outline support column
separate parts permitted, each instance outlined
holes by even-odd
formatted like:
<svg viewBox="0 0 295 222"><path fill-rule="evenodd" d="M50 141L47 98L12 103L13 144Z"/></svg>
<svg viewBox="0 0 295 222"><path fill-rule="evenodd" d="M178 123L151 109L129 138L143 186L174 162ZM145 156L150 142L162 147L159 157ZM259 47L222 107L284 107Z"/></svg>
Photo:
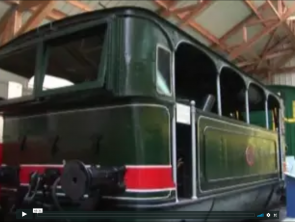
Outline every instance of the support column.
<svg viewBox="0 0 295 222"><path fill-rule="evenodd" d="M249 98L248 87L245 91L245 107L246 117L246 121L249 125L250 121L249 106Z"/></svg>
<svg viewBox="0 0 295 222"><path fill-rule="evenodd" d="M192 199L197 199L197 156L196 139L196 121L195 114L196 116L195 107L195 101L191 101L191 137L192 141L191 141L192 161Z"/></svg>
<svg viewBox="0 0 295 222"><path fill-rule="evenodd" d="M269 129L269 118L268 113L269 115L268 108L268 101L266 98L265 103L265 114L266 128Z"/></svg>
<svg viewBox="0 0 295 222"><path fill-rule="evenodd" d="M217 75L216 83L217 87L217 99L218 111L218 115L221 116L222 116L222 107L221 94L220 79L220 73L218 74Z"/></svg>

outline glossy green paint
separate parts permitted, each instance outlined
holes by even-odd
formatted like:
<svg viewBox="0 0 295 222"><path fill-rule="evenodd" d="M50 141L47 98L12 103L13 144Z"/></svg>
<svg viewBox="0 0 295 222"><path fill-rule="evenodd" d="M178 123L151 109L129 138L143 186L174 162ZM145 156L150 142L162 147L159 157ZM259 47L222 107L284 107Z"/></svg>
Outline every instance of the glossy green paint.
<svg viewBox="0 0 295 222"><path fill-rule="evenodd" d="M236 121L227 121L212 117L200 116L198 120L198 143L200 151L200 155L199 159L200 163L201 182L200 186L201 190L207 190L246 183L256 182L277 176L277 135L271 132L246 125L243 125ZM246 157L246 148L249 146L253 147L254 151L254 164L251 166L247 164Z"/></svg>
<svg viewBox="0 0 295 222"><path fill-rule="evenodd" d="M138 19L130 18L125 19L119 18L114 21L117 28L114 32L118 34L115 35L121 37L117 39L118 45L116 49L120 48L119 53L116 51L119 62L115 69L115 73L120 73L119 81L121 93L127 95L139 95L143 96L147 95L154 96L156 95L155 81L156 69L156 47L162 35L160 31L148 21L143 19L137 18ZM133 44L126 44L127 42Z"/></svg>
<svg viewBox="0 0 295 222"><path fill-rule="evenodd" d="M176 102L174 96L164 96L159 94L156 89L156 49L158 45L166 47L173 53L180 42L186 42L205 52L216 64L216 68L220 68L222 64L232 65L221 57L180 30L172 26L149 12L139 9L126 11L118 9L114 9L88 18L86 22L76 21L67 26L56 23L28 34L32 40L28 41L18 39L11 45L7 45L1 52L17 50L25 45L38 45L38 58L36 70L36 82L40 90L44 54L43 49L45 40L57 38L57 35L68 35L70 29L83 29L98 20L103 18L109 25L106 51L103 55L102 69L105 73L105 78L100 78L99 84L91 87L70 87L59 93L53 91L49 94L36 90L31 100L24 99L27 103L25 107L16 102L11 110L18 110L17 114L11 114L9 110L2 107L5 112L14 117L5 117L4 144L3 163L16 165L20 163L39 164L61 164L63 159L79 159L84 162L110 166L127 165L169 165L171 161L172 142L171 123L172 104ZM240 122L230 126L229 121L225 119L219 122L202 118L197 124L198 132L198 144L197 149L200 154L198 158L200 174L200 189L206 190L257 181L273 176L277 170L276 165L275 137L271 132L253 130L252 125L241 129ZM135 97L134 102L128 107L122 108L108 109L100 104L100 100L108 100L107 93L111 94L111 99L130 96ZM244 152L249 143L256 148L256 157L254 166L250 167L245 164ZM136 106L136 100L144 97L152 98L165 105L158 107ZM34 104L39 103L44 98L48 99L46 107L56 107L56 101L63 103L65 107L60 108L56 113L45 108L41 111L36 112L42 105L37 105L33 108ZM98 94L95 98L90 99L92 108L90 112L87 104L79 105L87 99L88 93L101 90L102 84L106 93ZM51 152L55 136L60 138L58 146L58 150L55 154ZM155 197L155 193L143 194L132 194L132 197ZM26 148L20 152L21 139L27 137ZM247 82L256 81L243 75L241 71L236 70ZM159 192L156 197L166 197L173 193ZM29 116L24 117L21 110L31 111ZM219 130L214 130L207 127L214 127ZM67 106L68 101L73 106Z"/></svg>
<svg viewBox="0 0 295 222"><path fill-rule="evenodd" d="M54 114L33 116L24 118L5 118L3 160L5 164L62 164L63 160L79 159L87 164L97 164L105 166L134 165L164 165L170 163L170 118L169 113L165 106L155 105L126 105L115 107L103 107L90 109L74 110L67 112L59 112ZM22 151L20 148L23 136L26 136L26 148ZM58 136L57 151L52 153L53 142ZM38 155L30 155L33 153L38 153Z"/></svg>

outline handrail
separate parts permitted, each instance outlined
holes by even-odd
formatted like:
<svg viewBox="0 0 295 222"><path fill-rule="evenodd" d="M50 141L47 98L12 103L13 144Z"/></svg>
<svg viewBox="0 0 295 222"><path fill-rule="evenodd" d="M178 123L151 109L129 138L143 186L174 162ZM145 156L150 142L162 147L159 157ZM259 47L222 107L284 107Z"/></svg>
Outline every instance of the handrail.
<svg viewBox="0 0 295 222"><path fill-rule="evenodd" d="M197 165L196 158L197 154L196 145L196 121L195 116L196 114L195 101L191 101L190 105L191 105L191 127L191 140L192 164L192 199L197 199Z"/></svg>
<svg viewBox="0 0 295 222"><path fill-rule="evenodd" d="M295 123L295 101L292 101L292 118L284 118L284 121L288 123Z"/></svg>
<svg viewBox="0 0 295 222"><path fill-rule="evenodd" d="M295 123L295 118L284 118L284 121L288 123Z"/></svg>

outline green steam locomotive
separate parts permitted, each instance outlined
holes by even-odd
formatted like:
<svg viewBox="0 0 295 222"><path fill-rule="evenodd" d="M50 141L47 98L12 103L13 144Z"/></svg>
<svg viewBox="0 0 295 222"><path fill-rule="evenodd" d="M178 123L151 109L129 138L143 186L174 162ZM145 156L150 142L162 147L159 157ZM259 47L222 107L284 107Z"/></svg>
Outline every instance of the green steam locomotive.
<svg viewBox="0 0 295 222"><path fill-rule="evenodd" d="M0 68L27 78L34 78L32 94L20 98L0 101L0 108L3 118L3 125L0 158L1 163L0 176L2 221L9 221L15 209L37 207L50 211L86 210L91 211L116 210L135 211L139 210L186 211L206 211L208 215L216 211L244 211L269 209L280 202L283 174L284 142L282 138L282 104L279 97L260 83L248 76L235 66L178 28L152 12L138 8L125 7L96 11L74 16L42 26L15 39L0 48ZM50 77L62 79L64 83L49 88L44 85L45 79ZM272 130L268 120L271 110L277 110L274 120L276 131ZM258 125L251 121L258 112L263 113L263 123Z"/></svg>

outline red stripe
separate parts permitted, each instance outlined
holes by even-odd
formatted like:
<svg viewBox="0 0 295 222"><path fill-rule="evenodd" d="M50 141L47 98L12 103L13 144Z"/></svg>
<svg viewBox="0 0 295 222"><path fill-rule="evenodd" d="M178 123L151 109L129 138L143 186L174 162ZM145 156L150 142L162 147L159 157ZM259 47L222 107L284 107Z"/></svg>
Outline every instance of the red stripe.
<svg viewBox="0 0 295 222"><path fill-rule="evenodd" d="M132 167L128 168L127 169L125 177L125 182L128 189L155 189L172 188L174 187L174 183L172 179L172 167L166 168L130 168Z"/></svg>
<svg viewBox="0 0 295 222"><path fill-rule="evenodd" d="M175 188L174 183L172 177L172 167L143 167L138 168L138 167L127 166L125 177L126 189L140 189L144 190L153 189L160 189ZM32 172L36 172L43 173L48 166L33 166L27 165L29 166L22 166L20 172L20 181L25 184L29 182L29 177Z"/></svg>

